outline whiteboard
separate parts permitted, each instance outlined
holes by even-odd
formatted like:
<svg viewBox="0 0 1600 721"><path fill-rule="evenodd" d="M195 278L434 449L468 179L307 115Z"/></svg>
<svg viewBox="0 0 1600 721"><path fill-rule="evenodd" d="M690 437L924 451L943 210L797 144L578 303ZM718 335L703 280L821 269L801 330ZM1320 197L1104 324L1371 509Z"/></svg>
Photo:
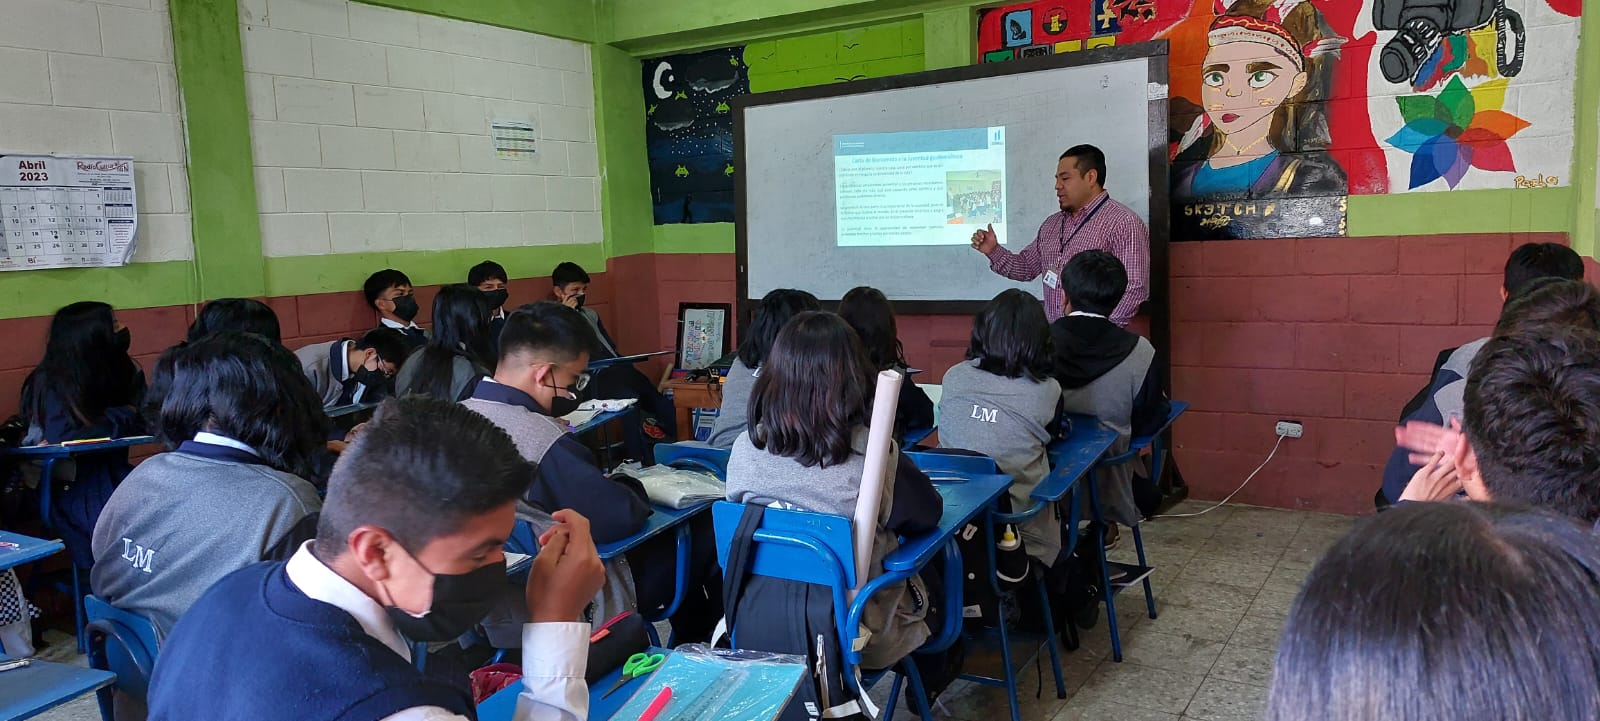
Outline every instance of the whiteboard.
<svg viewBox="0 0 1600 721"><path fill-rule="evenodd" d="M969 247L970 229L961 228L959 243L927 234L928 240L869 246L842 244L838 220L840 139L881 134L939 137L937 131L1004 128L1004 209L996 229L1006 247L1018 252L1033 241L1041 224L1059 208L1054 189L1055 166L1064 149L1086 142L1107 153L1107 190L1150 224L1154 188L1160 228L1165 228L1166 148L1166 44L1104 50L752 96L742 100L736 114L740 178L739 237L742 299L754 300L777 288L800 288L824 300L837 299L854 286L871 285L897 301L986 301L1006 288L1022 288L1039 296L1041 281L1013 282L990 271L987 259Z"/></svg>

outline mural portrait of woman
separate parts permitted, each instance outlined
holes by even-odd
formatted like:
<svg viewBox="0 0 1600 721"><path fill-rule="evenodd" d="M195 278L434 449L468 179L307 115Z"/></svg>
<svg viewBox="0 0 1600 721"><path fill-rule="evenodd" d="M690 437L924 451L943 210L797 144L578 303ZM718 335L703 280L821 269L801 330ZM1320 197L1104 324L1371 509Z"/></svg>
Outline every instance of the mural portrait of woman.
<svg viewBox="0 0 1600 721"><path fill-rule="evenodd" d="M1174 196L1178 201L1202 199L1225 200L1283 197L1344 195L1347 191L1347 175L1327 151L1331 139L1323 104L1332 90L1332 60L1345 40L1332 30L1312 3L1292 0L1240 0L1219 11L1207 34L1208 49L1201 67L1200 111L1177 144L1174 166Z"/></svg>

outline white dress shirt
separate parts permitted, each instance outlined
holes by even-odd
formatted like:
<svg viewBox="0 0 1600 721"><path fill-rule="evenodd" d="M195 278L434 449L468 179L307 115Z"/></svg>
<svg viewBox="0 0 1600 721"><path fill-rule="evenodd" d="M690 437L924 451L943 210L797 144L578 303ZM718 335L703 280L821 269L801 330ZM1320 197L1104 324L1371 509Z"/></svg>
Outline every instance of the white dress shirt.
<svg viewBox="0 0 1600 721"><path fill-rule="evenodd" d="M410 329L421 329L414 321L408 324L404 324L385 317L380 317L381 324L387 327L403 331Z"/></svg>
<svg viewBox="0 0 1600 721"><path fill-rule="evenodd" d="M1106 315L1093 313L1082 311L1074 311L1066 315L1069 317L1087 317L1104 319L1108 319Z"/></svg>
<svg viewBox="0 0 1600 721"><path fill-rule="evenodd" d="M221 435L203 431L197 433L193 438L194 442L231 448L248 453L259 458L261 454L254 448L240 441Z"/></svg>
<svg viewBox="0 0 1600 721"><path fill-rule="evenodd" d="M590 625L586 623L528 623L523 626L522 689L512 721L582 721L587 718L589 695L585 679ZM313 555L307 542L288 561L286 570L289 580L308 597L337 607L353 616L365 632L410 662L411 648L394 626L383 607L362 591L330 569ZM418 706L387 716L383 721L467 721L465 717L438 706Z"/></svg>

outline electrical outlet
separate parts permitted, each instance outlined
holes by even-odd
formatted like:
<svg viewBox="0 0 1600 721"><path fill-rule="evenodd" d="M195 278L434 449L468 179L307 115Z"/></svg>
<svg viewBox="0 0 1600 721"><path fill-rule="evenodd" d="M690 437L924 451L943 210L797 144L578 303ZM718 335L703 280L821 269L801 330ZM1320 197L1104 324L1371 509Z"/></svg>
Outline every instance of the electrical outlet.
<svg viewBox="0 0 1600 721"><path fill-rule="evenodd" d="M1297 421L1285 420L1278 420L1275 431L1277 436L1289 438L1301 438L1304 433L1304 429L1303 424Z"/></svg>

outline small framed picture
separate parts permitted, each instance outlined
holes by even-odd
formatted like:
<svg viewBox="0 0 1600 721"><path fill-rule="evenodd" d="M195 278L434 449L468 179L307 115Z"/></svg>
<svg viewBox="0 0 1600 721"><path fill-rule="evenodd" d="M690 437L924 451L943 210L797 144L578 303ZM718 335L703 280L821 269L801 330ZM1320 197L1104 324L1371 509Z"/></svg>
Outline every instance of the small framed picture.
<svg viewBox="0 0 1600 721"><path fill-rule="evenodd" d="M730 353L731 341L730 320L732 316L732 305L725 303L680 303L677 318L678 326L676 367L685 370L695 370L707 368L715 364Z"/></svg>

